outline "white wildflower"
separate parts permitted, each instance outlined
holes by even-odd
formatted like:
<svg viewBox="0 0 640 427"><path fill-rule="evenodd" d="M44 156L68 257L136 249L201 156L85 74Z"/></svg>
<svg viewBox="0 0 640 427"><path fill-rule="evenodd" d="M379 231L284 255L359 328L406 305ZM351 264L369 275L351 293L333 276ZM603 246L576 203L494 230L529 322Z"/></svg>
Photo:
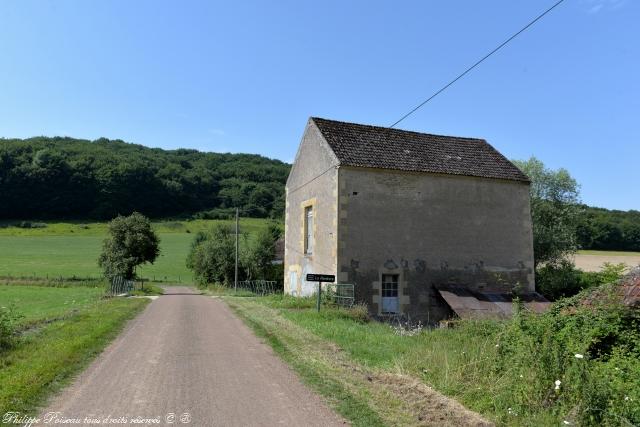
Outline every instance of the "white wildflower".
<svg viewBox="0 0 640 427"><path fill-rule="evenodd" d="M568 421L566 420L565 420L564 419L563 424L568 425L572 424Z"/></svg>
<svg viewBox="0 0 640 427"><path fill-rule="evenodd" d="M499 344L496 344L495 347L499 347Z"/></svg>
<svg viewBox="0 0 640 427"><path fill-rule="evenodd" d="M628 397L630 396L625 396L624 399L626 401L632 400Z"/></svg>
<svg viewBox="0 0 640 427"><path fill-rule="evenodd" d="M518 376L521 378L523 378L523 375L521 374Z"/></svg>
<svg viewBox="0 0 640 427"><path fill-rule="evenodd" d="M561 382L560 380L556 380L555 383L555 390L559 390L560 388Z"/></svg>
<svg viewBox="0 0 640 427"><path fill-rule="evenodd" d="M577 353L576 353L574 357L578 359L583 359L584 357L584 355Z"/></svg>

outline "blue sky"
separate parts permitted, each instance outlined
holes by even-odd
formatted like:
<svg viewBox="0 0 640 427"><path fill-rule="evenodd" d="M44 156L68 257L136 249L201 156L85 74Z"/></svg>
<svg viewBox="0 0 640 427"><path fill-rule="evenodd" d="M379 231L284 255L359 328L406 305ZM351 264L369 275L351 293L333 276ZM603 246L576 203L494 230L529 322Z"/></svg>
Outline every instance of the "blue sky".
<svg viewBox="0 0 640 427"><path fill-rule="evenodd" d="M380 125L390 124L554 2L547 0L512 1L508 0L354 1L257 1L253 2L145 1L50 1L8 0L0 3L0 136L64 135L92 139L103 136L163 148L189 147L207 151L257 153L291 162L308 116L315 116ZM582 198L587 204L620 209L640 209L638 178L640 162L640 0L567 0L561 6L474 71L401 124L400 128L436 133L485 138L508 157L522 159L534 155L553 168L566 167L582 186Z"/></svg>

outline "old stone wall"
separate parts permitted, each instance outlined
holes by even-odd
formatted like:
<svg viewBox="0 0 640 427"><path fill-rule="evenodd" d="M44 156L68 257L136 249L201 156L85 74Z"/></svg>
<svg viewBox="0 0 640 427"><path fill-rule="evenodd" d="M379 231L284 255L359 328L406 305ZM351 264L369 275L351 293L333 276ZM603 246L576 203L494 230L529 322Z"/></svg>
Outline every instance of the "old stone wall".
<svg viewBox="0 0 640 427"><path fill-rule="evenodd" d="M434 285L448 283L462 284L477 289L534 290L532 234L528 184L520 182L447 175L409 173L372 169L341 167L339 171L339 233L338 250L339 280L344 283L356 283L356 298L368 304L373 314L379 314L381 279L383 274L397 274L399 278L399 310L415 319L433 323L452 314L435 291Z"/></svg>
<svg viewBox="0 0 640 427"><path fill-rule="evenodd" d="M306 128L291 172L286 185L287 195L285 217L285 258L284 262L285 274L284 287L286 293L301 296L313 294L316 290L316 283L306 282L305 277L307 273L336 274L337 266L337 181L337 159L313 122L309 121ZM314 213L313 228L314 241L313 254L304 255L304 208L311 205Z"/></svg>

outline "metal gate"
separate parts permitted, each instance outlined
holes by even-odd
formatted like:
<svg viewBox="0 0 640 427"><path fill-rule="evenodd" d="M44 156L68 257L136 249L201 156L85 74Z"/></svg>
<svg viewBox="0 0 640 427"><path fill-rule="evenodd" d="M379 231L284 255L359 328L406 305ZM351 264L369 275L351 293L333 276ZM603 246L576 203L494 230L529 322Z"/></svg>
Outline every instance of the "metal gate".
<svg viewBox="0 0 640 427"><path fill-rule="evenodd" d="M107 293L112 296L125 294L131 292L134 288L134 282L130 280L126 280L123 276L117 276L112 278Z"/></svg>
<svg viewBox="0 0 640 427"><path fill-rule="evenodd" d="M334 301L337 305L345 307L349 307L353 306L355 300L354 295L354 284L335 284L335 290Z"/></svg>

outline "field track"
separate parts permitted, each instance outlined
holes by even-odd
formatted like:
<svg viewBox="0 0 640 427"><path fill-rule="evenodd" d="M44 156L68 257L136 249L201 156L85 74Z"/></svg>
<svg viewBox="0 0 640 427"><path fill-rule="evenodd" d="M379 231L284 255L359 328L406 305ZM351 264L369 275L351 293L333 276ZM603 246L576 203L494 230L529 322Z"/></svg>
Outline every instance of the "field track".
<svg viewBox="0 0 640 427"><path fill-rule="evenodd" d="M626 264L630 268L640 264L640 254L636 253L631 253L628 255L620 255L619 251L611 255L610 255L605 252L598 252L591 254L587 254L579 253L575 255L575 263L576 267L582 270L592 272L599 271L604 263L607 262L615 264L622 263Z"/></svg>
<svg viewBox="0 0 640 427"><path fill-rule="evenodd" d="M59 411L63 417L84 419L87 415L98 419L127 417L159 418L159 425L228 426L342 426L346 422L334 413L321 399L302 384L298 378L221 300L199 295L193 289L182 287L168 287L164 295L152 302L147 308L94 362L72 385L51 401L42 414Z"/></svg>

